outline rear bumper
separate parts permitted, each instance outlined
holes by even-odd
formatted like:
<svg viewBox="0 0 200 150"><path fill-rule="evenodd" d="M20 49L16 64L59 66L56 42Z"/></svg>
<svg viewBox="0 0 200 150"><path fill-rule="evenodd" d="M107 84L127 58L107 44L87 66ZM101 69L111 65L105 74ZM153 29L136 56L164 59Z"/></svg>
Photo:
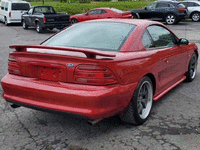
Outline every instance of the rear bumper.
<svg viewBox="0 0 200 150"><path fill-rule="evenodd" d="M70 25L72 23L70 22L66 22L68 23L64 22L65 23L60 22L61 23L46 23L42 24L42 27L45 28L56 28L61 29Z"/></svg>
<svg viewBox="0 0 200 150"><path fill-rule="evenodd" d="M137 83L132 84L124 86L116 84L117 85L103 86L93 86L74 84L55 82L45 81L36 79L17 76L8 74L2 79L1 83L4 91L3 96L6 100L13 102L19 105L35 108L47 109L48 110L63 112L81 115L93 120L96 119L102 119L111 116L115 115L123 111L129 103L135 89L137 85Z"/></svg>
<svg viewBox="0 0 200 150"><path fill-rule="evenodd" d="M7 18L7 22L10 24L11 23L21 23L21 19L15 19Z"/></svg>

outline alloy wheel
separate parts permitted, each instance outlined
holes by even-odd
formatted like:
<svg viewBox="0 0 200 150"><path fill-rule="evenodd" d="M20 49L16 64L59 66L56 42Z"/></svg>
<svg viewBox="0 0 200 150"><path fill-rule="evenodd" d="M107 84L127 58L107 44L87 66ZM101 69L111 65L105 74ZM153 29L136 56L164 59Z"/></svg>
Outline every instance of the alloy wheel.
<svg viewBox="0 0 200 150"><path fill-rule="evenodd" d="M144 81L139 90L138 97L137 108L139 116L143 119L144 119L149 115L152 105L152 98L153 94L152 96L153 90L151 85L148 81Z"/></svg>

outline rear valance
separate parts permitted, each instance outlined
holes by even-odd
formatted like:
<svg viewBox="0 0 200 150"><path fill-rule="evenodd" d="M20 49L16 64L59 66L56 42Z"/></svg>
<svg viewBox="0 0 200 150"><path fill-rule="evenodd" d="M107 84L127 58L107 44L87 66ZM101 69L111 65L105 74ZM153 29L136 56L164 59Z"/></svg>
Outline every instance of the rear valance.
<svg viewBox="0 0 200 150"><path fill-rule="evenodd" d="M110 54L110 52L102 51L91 49L78 48L66 47L49 46L37 45L11 45L10 48L12 49L16 49L17 52L25 52L27 51L27 47L28 48L43 49L54 50L69 51L74 52L79 52L84 53L87 57L88 58L96 58L97 54L99 56L112 57L116 57L116 55L114 54Z"/></svg>

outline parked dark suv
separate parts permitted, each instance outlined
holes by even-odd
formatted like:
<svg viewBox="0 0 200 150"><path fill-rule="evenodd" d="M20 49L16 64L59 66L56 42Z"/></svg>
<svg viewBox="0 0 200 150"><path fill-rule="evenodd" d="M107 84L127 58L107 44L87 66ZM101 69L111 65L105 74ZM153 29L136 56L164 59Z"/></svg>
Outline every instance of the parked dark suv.
<svg viewBox="0 0 200 150"><path fill-rule="evenodd" d="M152 3L151 3L142 9L136 9L130 10L133 16L133 18L146 19L159 20L163 20L168 24L175 24L182 20L185 17L186 13L186 9L184 5L176 1L156 1Z"/></svg>

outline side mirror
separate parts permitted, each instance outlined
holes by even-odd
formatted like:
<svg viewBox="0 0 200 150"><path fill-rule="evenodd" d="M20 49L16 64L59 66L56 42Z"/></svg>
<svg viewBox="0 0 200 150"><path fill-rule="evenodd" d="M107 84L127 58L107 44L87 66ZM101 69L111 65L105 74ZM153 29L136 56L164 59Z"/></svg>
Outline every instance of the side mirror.
<svg viewBox="0 0 200 150"><path fill-rule="evenodd" d="M85 15L88 15L88 13L85 13Z"/></svg>
<svg viewBox="0 0 200 150"><path fill-rule="evenodd" d="M181 38L180 40L179 38L178 45L188 45L189 43L189 41L187 39L183 38Z"/></svg>
<svg viewBox="0 0 200 150"><path fill-rule="evenodd" d="M28 14L28 11L24 11L23 13L23 11L20 13L27 14Z"/></svg>
<svg viewBox="0 0 200 150"><path fill-rule="evenodd" d="M144 7L145 10L147 10L147 7Z"/></svg>

